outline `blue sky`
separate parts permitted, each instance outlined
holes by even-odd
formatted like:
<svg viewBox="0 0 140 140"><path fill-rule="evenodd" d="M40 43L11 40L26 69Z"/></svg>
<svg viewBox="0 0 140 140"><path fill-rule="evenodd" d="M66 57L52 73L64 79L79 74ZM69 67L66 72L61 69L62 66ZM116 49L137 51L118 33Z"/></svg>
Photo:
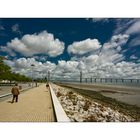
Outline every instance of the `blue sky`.
<svg viewBox="0 0 140 140"><path fill-rule="evenodd" d="M49 70L55 72L57 77L62 77L62 73L71 71L71 73L75 73L74 77L78 76L78 71L82 71L86 73L95 73L87 75L90 77L92 76L101 77L122 77L127 78L128 76L134 78L138 78L140 74L140 65L139 67L140 59L140 19L136 19L128 18L130 19L104 18L8 18L0 19L0 55L7 57L6 63L10 66L14 72L21 73L30 76L30 66L33 62L39 70L40 72L34 71L37 77L44 77L44 72ZM73 78L73 75L69 73L63 76L66 78Z"/></svg>
<svg viewBox="0 0 140 140"><path fill-rule="evenodd" d="M40 19L42 18L36 19L32 19L28 18L30 19L1 19L1 26L4 27L4 30L1 30L0 33L1 33L0 36L1 37L0 44L3 45L4 45L12 39L16 37L20 38L24 35L27 34L31 34L38 33L45 30L48 32L53 34L55 38L59 38L61 41L65 42L66 49L67 49L67 46L71 44L75 41L80 41L89 38L98 38L102 44L103 43L106 42L112 35L112 33L115 28L112 20L110 23L110 24L103 23L101 22L95 23L89 20L82 19L78 18L73 19L69 18L64 19L56 19L52 18L48 19ZM52 61L58 62L57 61L57 59L69 59L67 52L68 51L65 51L62 55L57 58L52 58L54 59L48 58ZM18 27L17 31L13 32L12 27L15 25L19 25L16 27Z"/></svg>

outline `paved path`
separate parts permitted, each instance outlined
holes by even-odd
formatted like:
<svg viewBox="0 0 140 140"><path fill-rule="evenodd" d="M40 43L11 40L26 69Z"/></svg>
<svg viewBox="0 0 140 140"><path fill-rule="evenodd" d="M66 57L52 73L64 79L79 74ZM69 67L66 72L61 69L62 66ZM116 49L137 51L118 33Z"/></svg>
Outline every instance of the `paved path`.
<svg viewBox="0 0 140 140"><path fill-rule="evenodd" d="M55 120L52 104L50 93L48 91L45 86L45 84L44 84L37 87L24 92L24 94L20 94L18 103L14 103L12 104L10 103L11 99L11 98L4 101L0 102L0 122L54 122Z"/></svg>

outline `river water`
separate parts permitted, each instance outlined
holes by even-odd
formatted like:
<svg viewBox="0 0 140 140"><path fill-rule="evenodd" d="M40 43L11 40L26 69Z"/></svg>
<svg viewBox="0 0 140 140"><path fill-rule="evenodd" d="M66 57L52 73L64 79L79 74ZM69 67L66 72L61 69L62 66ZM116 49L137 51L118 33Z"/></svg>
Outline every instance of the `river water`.
<svg viewBox="0 0 140 140"><path fill-rule="evenodd" d="M83 89L88 90L96 91L103 95L103 96L110 97L122 102L133 105L136 105L140 107L140 86L137 84L119 84L107 83L109 84L105 83L72 83L68 82L70 83L63 83L63 85L66 85L71 87Z"/></svg>

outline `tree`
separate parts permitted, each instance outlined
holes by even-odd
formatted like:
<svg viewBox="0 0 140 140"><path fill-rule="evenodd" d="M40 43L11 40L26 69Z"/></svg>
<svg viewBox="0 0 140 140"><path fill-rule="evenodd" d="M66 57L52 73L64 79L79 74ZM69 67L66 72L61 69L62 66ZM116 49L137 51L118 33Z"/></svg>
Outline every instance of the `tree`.
<svg viewBox="0 0 140 140"><path fill-rule="evenodd" d="M11 68L5 64L3 60L6 59L4 57L0 56L0 80L4 80L15 81L31 81L31 79L23 75L11 72Z"/></svg>
<svg viewBox="0 0 140 140"><path fill-rule="evenodd" d="M4 63L3 61L4 59L5 58L0 56L0 74L1 74L5 73L10 72L11 68L5 64Z"/></svg>

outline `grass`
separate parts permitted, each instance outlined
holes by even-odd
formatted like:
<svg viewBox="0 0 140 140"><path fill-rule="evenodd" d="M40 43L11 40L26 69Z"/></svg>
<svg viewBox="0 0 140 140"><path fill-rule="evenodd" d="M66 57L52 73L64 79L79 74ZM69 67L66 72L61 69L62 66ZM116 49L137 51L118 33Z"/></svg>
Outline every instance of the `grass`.
<svg viewBox="0 0 140 140"><path fill-rule="evenodd" d="M115 99L108 97L104 96L99 92L95 91L87 90L76 88L71 87L62 85L59 85L67 88L68 88L82 95L95 101L99 103L100 103L105 106L110 107L113 109L118 110L118 111L123 113L124 114L129 115L135 119L135 121L138 121L139 123L140 119L140 107L139 107L135 105L131 105L118 101Z"/></svg>

